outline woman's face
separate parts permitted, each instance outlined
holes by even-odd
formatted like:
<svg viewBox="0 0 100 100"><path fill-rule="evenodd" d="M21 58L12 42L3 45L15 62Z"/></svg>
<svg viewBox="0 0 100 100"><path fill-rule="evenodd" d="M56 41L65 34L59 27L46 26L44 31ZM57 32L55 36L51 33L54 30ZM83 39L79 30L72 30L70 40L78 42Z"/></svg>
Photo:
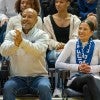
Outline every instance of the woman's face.
<svg viewBox="0 0 100 100"><path fill-rule="evenodd" d="M31 1L32 0L21 0L20 7L21 11L23 12L25 9L30 8L35 8L31 6L33 6L33 5Z"/></svg>
<svg viewBox="0 0 100 100"><path fill-rule="evenodd" d="M92 32L89 26L86 22L82 22L79 27L78 33L79 39L83 42L87 42L91 35L92 37L93 34L93 30Z"/></svg>
<svg viewBox="0 0 100 100"><path fill-rule="evenodd" d="M58 12L64 11L67 10L68 6L69 6L69 2L66 0L55 0L55 6Z"/></svg>

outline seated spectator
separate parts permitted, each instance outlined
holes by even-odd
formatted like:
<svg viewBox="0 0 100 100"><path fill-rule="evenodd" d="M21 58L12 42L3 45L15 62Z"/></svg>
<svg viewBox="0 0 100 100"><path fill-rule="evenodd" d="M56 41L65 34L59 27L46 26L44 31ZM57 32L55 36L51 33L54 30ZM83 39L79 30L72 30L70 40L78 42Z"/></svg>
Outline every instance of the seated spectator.
<svg viewBox="0 0 100 100"><path fill-rule="evenodd" d="M81 22L79 18L75 15L73 15L67 12L68 7L70 4L71 0L55 0L55 6L57 10L57 13L56 13L52 15L48 15L46 18L45 16L43 20L44 22L44 31L46 31L49 35L50 39L49 46L50 51L47 54L48 67L49 66L51 67L52 66L54 67L55 66L55 62L60 53L64 47L65 43L66 43L70 40L68 39L77 38L78 34L77 36L77 30L80 23ZM60 92L56 92L58 91L57 88L58 87L57 84L57 77L55 77L55 87L54 96L53 94L54 98L57 94L60 98L61 97L61 93Z"/></svg>
<svg viewBox="0 0 100 100"><path fill-rule="evenodd" d="M88 14L92 13L96 14L97 0L79 0L78 2L79 8L79 12L80 10L79 15L81 20L85 20L86 19Z"/></svg>
<svg viewBox="0 0 100 100"><path fill-rule="evenodd" d="M1 44L1 48L0 48L2 56L9 56L10 58L11 65L10 68L10 74L11 76L7 82L5 83L3 91L3 99L6 100L15 100L16 97L18 93L27 93L27 91L37 91L35 92L39 94L39 99L42 100L51 100L51 96L50 83L48 77L48 73L46 69L46 65L45 58L46 52L48 45L48 40L49 38L47 34L45 34L45 32L41 30L36 28L35 25L37 22L38 18L37 13L34 9L30 8L26 8L22 13L21 23L22 25L22 31L16 30L12 30L10 31L6 34L4 42Z"/></svg>
<svg viewBox="0 0 100 100"><path fill-rule="evenodd" d="M78 34L79 39L70 40L65 46L63 50L57 60L55 65L57 69L58 68L65 68L66 70L70 70L70 75L71 75L68 81L67 86L70 87L70 88L83 93L84 95L84 100L99 100L100 98L100 80L99 71L100 73L100 40L94 40L90 37L93 35L94 31L95 28L93 23L91 21L87 20L86 20L82 22L79 27ZM70 58L69 62L66 62L67 58L68 59Z"/></svg>
<svg viewBox="0 0 100 100"><path fill-rule="evenodd" d="M17 14L14 9L14 7L16 0L0 0L0 44L3 42L5 35L7 24L9 18ZM0 54L0 62L2 60L2 56Z"/></svg>
<svg viewBox="0 0 100 100"><path fill-rule="evenodd" d="M22 13L24 9L28 8L32 8L36 10L39 15L39 12L40 8L38 0L17 0L15 4L15 9L18 14L18 15L15 16L10 18L8 23L6 33L11 30L16 29L20 29L21 31L21 22L20 24L21 20L20 22L21 18L21 13ZM37 24L36 23L37 28L42 29L42 21L40 17L38 15L38 19Z"/></svg>
<svg viewBox="0 0 100 100"><path fill-rule="evenodd" d="M98 0L97 9L97 20L98 24L97 31L97 36L100 40L100 0Z"/></svg>
<svg viewBox="0 0 100 100"><path fill-rule="evenodd" d="M0 13L5 15L8 19L11 17L16 15L17 13L15 11L14 7L16 0L0 0Z"/></svg>
<svg viewBox="0 0 100 100"><path fill-rule="evenodd" d="M86 19L87 19L93 22L95 27L94 33L93 36L94 39L98 38L97 33L97 24L98 26L97 18L96 14L89 14Z"/></svg>

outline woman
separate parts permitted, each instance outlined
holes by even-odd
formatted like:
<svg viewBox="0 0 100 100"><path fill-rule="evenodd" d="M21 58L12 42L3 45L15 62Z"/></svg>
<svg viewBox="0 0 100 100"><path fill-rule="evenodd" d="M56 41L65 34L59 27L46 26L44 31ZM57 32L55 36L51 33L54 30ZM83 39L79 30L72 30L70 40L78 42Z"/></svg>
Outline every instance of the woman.
<svg viewBox="0 0 100 100"><path fill-rule="evenodd" d="M88 20L85 20L80 24L78 32L79 39L74 40L70 40L65 46L61 54L58 58L55 65L56 65L56 68L65 68L66 70L70 70L71 74L70 79L67 84L69 87L73 89L84 93L84 100L99 100L100 98L100 89L99 87L100 83L97 84L98 79L100 79L99 73L100 71L100 40L93 40L91 37L93 34L95 28L93 22ZM69 57L70 58L69 63L66 63L66 61Z"/></svg>
<svg viewBox="0 0 100 100"><path fill-rule="evenodd" d="M49 45L51 49L54 48L59 49L60 47L58 46L61 46L61 49L65 46L61 43L66 43L69 39L77 37L77 30L80 23L81 22L79 18L78 17L67 12L68 7L70 4L71 0L55 0L55 6L57 10L57 13L54 14L50 16L50 15L46 17L44 17L44 29L47 33L48 32L49 35L51 39L50 44L51 45Z"/></svg>
<svg viewBox="0 0 100 100"><path fill-rule="evenodd" d="M6 33L11 30L16 29L22 30L21 29L21 22L20 24L21 20L20 22L21 18L21 15L23 11L27 8L32 8L36 10L39 15L40 8L39 1L37 0L17 0L15 4L15 9L18 14L17 16L11 17L8 23ZM40 17L38 15L38 21L36 25L37 28L42 29L42 21Z"/></svg>
<svg viewBox="0 0 100 100"><path fill-rule="evenodd" d="M54 15L49 15L46 17L44 17L44 31L45 31L49 34L50 40L49 45L49 49L52 51L48 52L47 57L48 64L50 67L55 65L55 61L62 50L65 44L66 43L67 43L69 39L76 38L77 38L77 30L80 23L81 22L79 18L75 15L73 15L69 13L68 12L67 10L71 2L71 0L55 0L55 6L57 10L57 13L53 14ZM59 90L55 89L54 94L55 97L56 93L59 94L61 94L57 91ZM55 88L57 87L57 83L55 81ZM57 80L56 77L55 79ZM62 95L58 95L60 96Z"/></svg>

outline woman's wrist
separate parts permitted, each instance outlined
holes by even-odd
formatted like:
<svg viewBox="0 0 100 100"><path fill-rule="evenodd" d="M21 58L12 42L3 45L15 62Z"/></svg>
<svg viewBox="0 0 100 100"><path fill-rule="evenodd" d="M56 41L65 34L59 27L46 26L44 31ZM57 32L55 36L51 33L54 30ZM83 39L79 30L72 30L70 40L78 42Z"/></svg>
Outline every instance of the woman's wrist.
<svg viewBox="0 0 100 100"><path fill-rule="evenodd" d="M81 72L82 71L81 66L79 64L78 71Z"/></svg>

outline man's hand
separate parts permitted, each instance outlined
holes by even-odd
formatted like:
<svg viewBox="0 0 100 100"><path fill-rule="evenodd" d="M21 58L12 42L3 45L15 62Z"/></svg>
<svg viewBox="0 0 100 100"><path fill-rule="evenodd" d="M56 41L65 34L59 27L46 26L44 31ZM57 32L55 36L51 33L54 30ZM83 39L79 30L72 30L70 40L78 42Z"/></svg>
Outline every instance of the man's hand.
<svg viewBox="0 0 100 100"><path fill-rule="evenodd" d="M15 30L16 35L14 35L14 44L19 47L20 43L22 42L22 38L21 33L19 30Z"/></svg>

